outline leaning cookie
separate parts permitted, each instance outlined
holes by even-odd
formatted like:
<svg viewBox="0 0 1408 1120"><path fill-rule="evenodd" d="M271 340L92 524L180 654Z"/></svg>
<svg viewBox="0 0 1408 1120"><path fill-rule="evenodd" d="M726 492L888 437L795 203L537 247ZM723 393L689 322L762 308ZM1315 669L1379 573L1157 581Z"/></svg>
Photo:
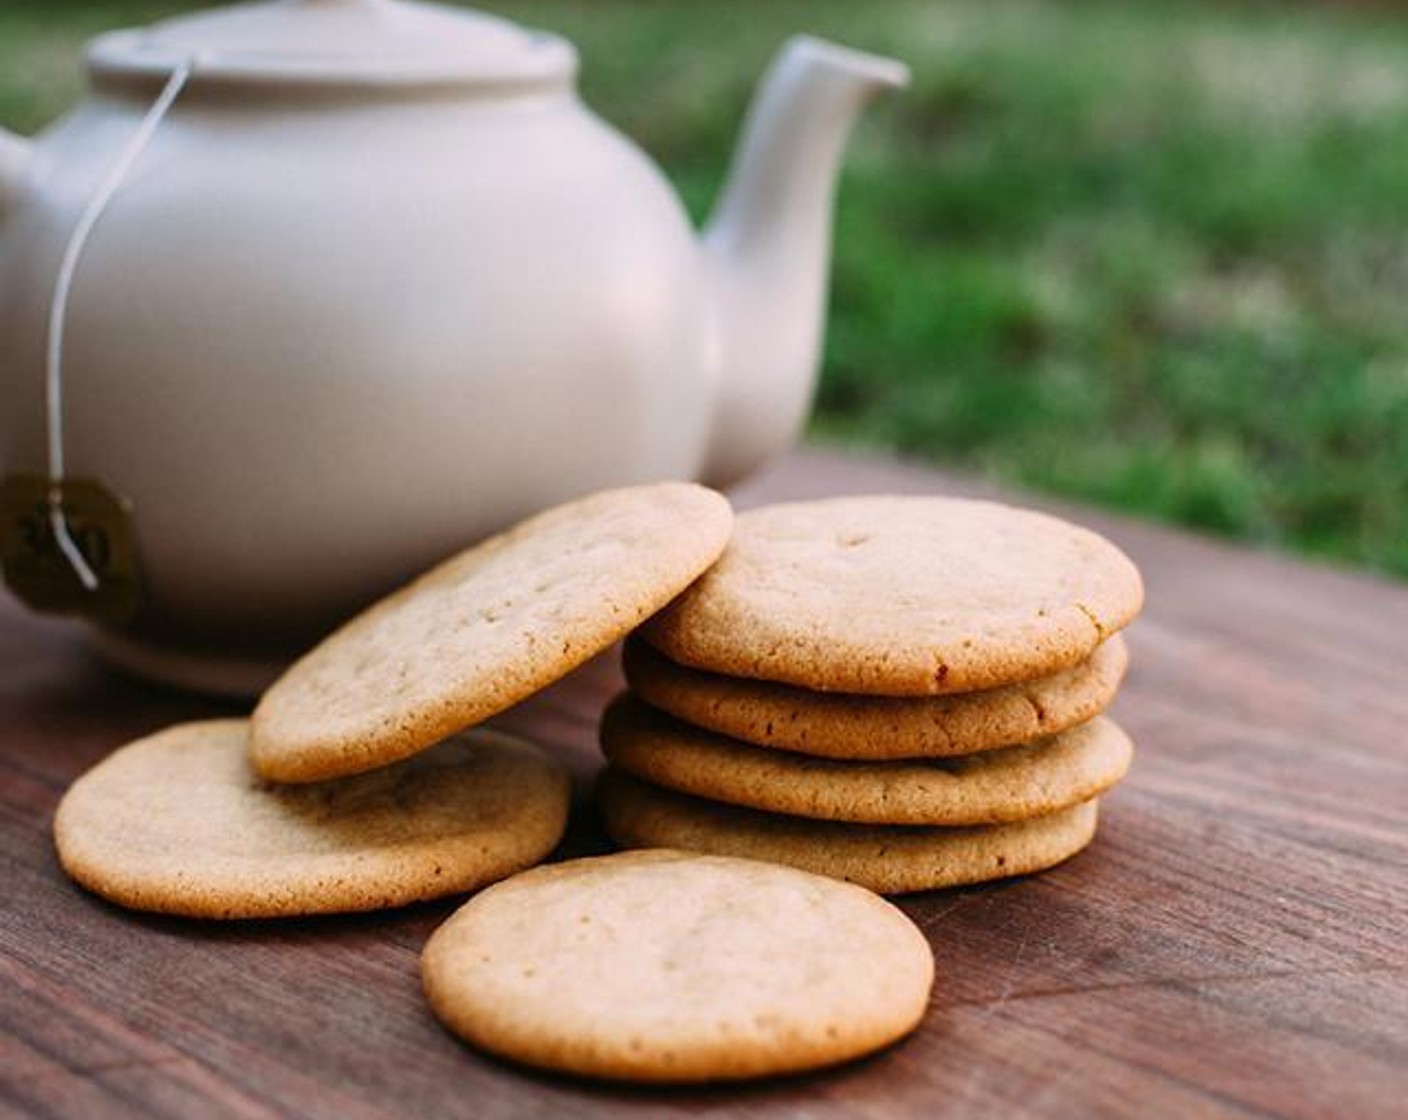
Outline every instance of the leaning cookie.
<svg viewBox="0 0 1408 1120"><path fill-rule="evenodd" d="M670 847L711 854L766 860L846 880L889 895L979 883L1047 869L1079 853L1094 839L1098 801L1092 800L1046 816L1008 824L959 828L851 824L791 817L718 803L653 786L610 767L598 781L597 798L607 833L622 847Z"/></svg>
<svg viewBox="0 0 1408 1120"><path fill-rule="evenodd" d="M703 671L676 664L635 636L625 642L622 664L631 689L648 703L687 722L753 744L822 757L877 760L962 755L1012 745L1057 733L1089 720L1109 707L1128 668L1128 651L1123 637L1117 634L1099 646L1088 660L1056 674L976 692L913 698L896 698L809 690L782 684Z"/></svg>
<svg viewBox="0 0 1408 1120"><path fill-rule="evenodd" d="M108 900L128 908L202 918L261 918L372 910L469 891L541 861L555 846L566 827L570 784L564 769L530 744L488 730L466 733L399 765L358 777L298 787L270 786L251 772L246 756L248 724L234 719L179 725L122 747L77 780L59 804L53 829L60 862L73 879Z"/></svg>
<svg viewBox="0 0 1408 1120"><path fill-rule="evenodd" d="M1134 751L1129 739L1111 718L1102 717L1043 740L967 756L903 761L855 762L817 758L753 746L694 727L653 709L626 693L606 708L599 734L604 755L618 768L652 784L699 797L786 815L858 823L947 826L1003 823L1044 816L1088 800L1108 790L1126 775Z"/></svg>
<svg viewBox="0 0 1408 1120"><path fill-rule="evenodd" d="M721 674L780 682L814 690L907 697L981 690L1049 675L1077 665L1137 615L1144 597L1140 576L1131 561L1108 539L1043 513L987 502L935 497L875 496L786 504L752 510L739 517L729 546L717 564L682 596L641 628L643 638L677 663Z"/></svg>
<svg viewBox="0 0 1408 1120"><path fill-rule="evenodd" d="M915 1028L925 1011L933 978L933 958L923 935L902 912L871 893L833 880L756 861L651 851L584 859L537 869L492 887L467 903L430 937L421 962L424 985L432 1009L451 1031L485 1050L528 1065L586 1076L648 1082L700 1082L793 1073L855 1058L893 1042Z"/></svg>
<svg viewBox="0 0 1408 1120"><path fill-rule="evenodd" d="M726 498L705 488L685 483L664 483L602 492L552 509L450 559L356 617L306 655L265 693L254 713L250 749L254 770L272 781L304 782L361 772L407 757L538 692L613 643L672 599L714 561L728 541L733 515Z"/></svg>

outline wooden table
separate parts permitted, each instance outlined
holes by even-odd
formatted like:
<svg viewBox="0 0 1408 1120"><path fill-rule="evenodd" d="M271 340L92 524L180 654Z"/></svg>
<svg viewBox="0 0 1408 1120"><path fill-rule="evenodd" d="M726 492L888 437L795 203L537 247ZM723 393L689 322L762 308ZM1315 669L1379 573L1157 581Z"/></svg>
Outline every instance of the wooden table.
<svg viewBox="0 0 1408 1120"><path fill-rule="evenodd" d="M1131 779L1108 799L1095 846L1063 867L1020 882L911 897L901 903L932 939L941 971L931 1009L919 1034L885 1054L823 1075L748 1087L692 1091L639 1091L540 1077L477 1055L440 1031L419 997L417 951L455 902L347 919L218 925L133 916L86 895L63 878L49 846L51 813L66 784L117 744L171 722L222 710L115 677L93 659L70 624L26 618L10 600L0 606L0 888L0 1115L84 1117L575 1117L631 1115L1179 1117L1279 1116L1360 1119L1408 1112L1408 587L1198 540L1177 532L1081 511L1075 515L1123 544L1146 572L1150 605L1130 636L1135 665L1115 711L1141 748ZM874 491L976 493L980 486L931 471L808 451L792 458L740 495L741 500ZM605 658L502 719L566 755L582 777L595 769L594 719L620 677ZM588 809L582 806L567 851L601 847Z"/></svg>

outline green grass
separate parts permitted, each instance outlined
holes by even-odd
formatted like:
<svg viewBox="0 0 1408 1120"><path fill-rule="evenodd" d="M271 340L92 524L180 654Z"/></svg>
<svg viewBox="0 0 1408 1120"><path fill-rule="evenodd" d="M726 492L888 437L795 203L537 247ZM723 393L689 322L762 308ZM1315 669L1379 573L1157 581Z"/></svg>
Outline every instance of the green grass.
<svg viewBox="0 0 1408 1120"><path fill-rule="evenodd" d="M723 172L737 121L757 73L784 34L802 28L906 58L916 71L914 87L871 113L851 151L839 207L831 327L814 434L977 469L1003 480L1083 498L1225 534L1408 575L1408 23L1385 14L1216 3L1118 4L969 0L860 4L850 0L685 3L537 0L488 5L569 35L583 48L585 96L662 161L695 213L703 215ZM98 28L142 21L179 5L148 2L57 4L50 0L0 9L0 121L31 130L78 96L77 44Z"/></svg>

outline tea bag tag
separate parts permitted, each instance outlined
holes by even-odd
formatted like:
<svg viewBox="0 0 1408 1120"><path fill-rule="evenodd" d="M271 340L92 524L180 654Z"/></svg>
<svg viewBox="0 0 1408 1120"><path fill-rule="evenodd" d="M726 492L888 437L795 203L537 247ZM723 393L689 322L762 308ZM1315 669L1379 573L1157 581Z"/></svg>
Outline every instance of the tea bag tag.
<svg viewBox="0 0 1408 1120"><path fill-rule="evenodd" d="M60 544L53 525L51 485L43 475L34 474L11 475L0 482L0 559L5 583L25 604L36 611L79 615L111 626L130 621L140 609L141 595L130 530L131 504L93 480L67 478L60 484L59 503L70 539L97 580L90 589Z"/></svg>

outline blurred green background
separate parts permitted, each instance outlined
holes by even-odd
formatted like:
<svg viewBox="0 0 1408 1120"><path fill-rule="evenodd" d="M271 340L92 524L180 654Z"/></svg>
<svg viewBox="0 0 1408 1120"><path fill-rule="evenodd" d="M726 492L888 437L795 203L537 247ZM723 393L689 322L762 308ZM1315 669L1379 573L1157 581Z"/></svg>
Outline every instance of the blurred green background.
<svg viewBox="0 0 1408 1120"><path fill-rule="evenodd" d="M764 61L786 33L804 29L907 59L916 73L913 89L871 110L851 151L840 196L830 332L813 436L972 468L999 479L1408 577L1408 19L1386 11L1275 4L1112 2L753 0L701 3L636 0L499 0L481 5L566 34L582 47L584 96L660 160L697 216L704 214L724 171L739 116ZM9 1L0 7L0 122L30 132L64 110L81 92L80 43L101 28L146 22L190 3Z"/></svg>

